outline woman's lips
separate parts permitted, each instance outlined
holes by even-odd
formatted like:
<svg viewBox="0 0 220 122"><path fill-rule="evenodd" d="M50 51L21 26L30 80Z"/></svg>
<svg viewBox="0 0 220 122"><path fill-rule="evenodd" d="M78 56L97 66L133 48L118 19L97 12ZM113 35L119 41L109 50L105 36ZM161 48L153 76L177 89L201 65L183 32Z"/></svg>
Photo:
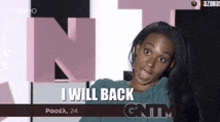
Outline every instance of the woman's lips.
<svg viewBox="0 0 220 122"><path fill-rule="evenodd" d="M143 69L141 69L140 73L139 77L140 75L140 78L145 79L149 79L149 78L151 75L151 73L149 73Z"/></svg>

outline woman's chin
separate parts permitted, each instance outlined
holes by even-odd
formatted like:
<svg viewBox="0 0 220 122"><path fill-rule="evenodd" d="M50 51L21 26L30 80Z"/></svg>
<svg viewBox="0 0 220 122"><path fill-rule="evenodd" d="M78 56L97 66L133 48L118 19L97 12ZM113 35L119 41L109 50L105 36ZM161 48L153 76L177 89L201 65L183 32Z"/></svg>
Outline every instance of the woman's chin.
<svg viewBox="0 0 220 122"><path fill-rule="evenodd" d="M145 78L139 77L137 80L138 83L142 85L145 85L149 83L150 78Z"/></svg>

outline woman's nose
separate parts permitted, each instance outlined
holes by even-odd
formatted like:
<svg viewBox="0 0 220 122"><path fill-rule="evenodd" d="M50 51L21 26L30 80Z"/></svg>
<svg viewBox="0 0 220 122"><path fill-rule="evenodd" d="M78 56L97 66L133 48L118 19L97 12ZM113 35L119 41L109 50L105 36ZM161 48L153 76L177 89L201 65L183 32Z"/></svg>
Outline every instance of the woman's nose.
<svg viewBox="0 0 220 122"><path fill-rule="evenodd" d="M154 57L153 57L149 58L149 60L147 61L147 65L152 68L154 67L156 60Z"/></svg>

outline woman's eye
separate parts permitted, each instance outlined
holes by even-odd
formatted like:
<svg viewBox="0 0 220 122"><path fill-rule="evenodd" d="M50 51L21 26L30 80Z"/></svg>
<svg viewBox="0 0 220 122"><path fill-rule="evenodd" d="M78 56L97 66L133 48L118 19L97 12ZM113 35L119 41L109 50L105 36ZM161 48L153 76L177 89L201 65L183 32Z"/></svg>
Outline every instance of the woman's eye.
<svg viewBox="0 0 220 122"><path fill-rule="evenodd" d="M145 54L150 55L150 50L146 49L145 50Z"/></svg>
<svg viewBox="0 0 220 122"><path fill-rule="evenodd" d="M167 60L165 58L161 57L160 60L160 62L165 63Z"/></svg>

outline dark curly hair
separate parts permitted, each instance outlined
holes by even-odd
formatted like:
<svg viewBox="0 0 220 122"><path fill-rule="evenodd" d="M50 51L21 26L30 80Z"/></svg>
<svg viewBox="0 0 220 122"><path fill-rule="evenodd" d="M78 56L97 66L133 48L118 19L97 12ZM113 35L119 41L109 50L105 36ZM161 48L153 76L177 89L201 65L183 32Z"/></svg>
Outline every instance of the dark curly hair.
<svg viewBox="0 0 220 122"><path fill-rule="evenodd" d="M195 122L199 120L199 113L196 104L195 106L194 93L192 87L189 82L189 73L188 68L189 70L188 61L188 57L189 49L185 43L179 29L168 24L164 22L156 22L147 26L143 29L141 31L134 40L130 51L129 56L130 62L134 73L134 66L136 59L136 47L138 44L142 44L145 39L149 34L153 33L157 33L166 35L169 40L175 43L175 52L174 56L172 60L175 61L175 67L170 70L164 71L166 72L162 75L168 78L168 83L167 85L168 93L170 100L171 106L177 106L178 109L177 116L173 118L175 122L186 122L193 121Z"/></svg>

